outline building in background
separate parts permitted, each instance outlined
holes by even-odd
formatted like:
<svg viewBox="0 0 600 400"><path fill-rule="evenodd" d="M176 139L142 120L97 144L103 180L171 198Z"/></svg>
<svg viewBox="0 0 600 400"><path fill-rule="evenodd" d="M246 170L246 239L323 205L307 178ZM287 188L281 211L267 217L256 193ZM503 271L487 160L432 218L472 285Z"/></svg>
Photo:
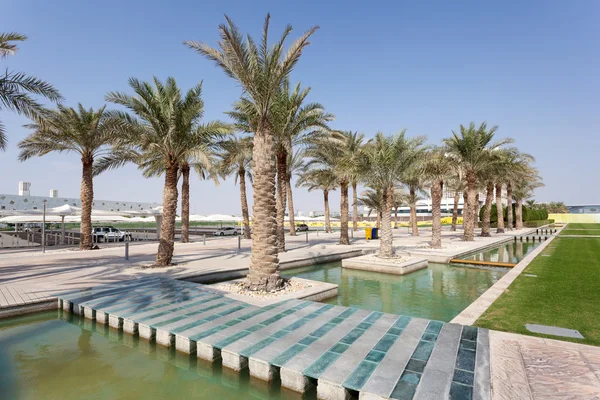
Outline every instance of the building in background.
<svg viewBox="0 0 600 400"><path fill-rule="evenodd" d="M81 202L79 198L58 197L58 190L54 189L50 191L50 196L31 196L30 190L31 186L31 182L19 182L19 186L18 195L10 194L0 194L0 217L3 211L24 210L39 210L43 209L43 203L46 199L46 207L51 208L61 206L68 204L75 207L81 207ZM111 200L94 200L92 208L97 210L112 211L118 212L121 211L143 211L158 207L161 203L151 202L138 202Z"/></svg>
<svg viewBox="0 0 600 400"><path fill-rule="evenodd" d="M600 214L600 204L597 204L593 205L581 205L567 206L569 210L569 213L574 214Z"/></svg>

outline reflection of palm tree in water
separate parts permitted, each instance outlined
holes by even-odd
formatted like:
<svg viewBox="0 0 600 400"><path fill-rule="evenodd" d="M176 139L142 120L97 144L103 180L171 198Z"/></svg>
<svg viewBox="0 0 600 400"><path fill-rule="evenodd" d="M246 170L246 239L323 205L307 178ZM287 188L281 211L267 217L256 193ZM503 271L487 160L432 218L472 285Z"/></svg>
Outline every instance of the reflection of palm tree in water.
<svg viewBox="0 0 600 400"><path fill-rule="evenodd" d="M87 356L92 356L95 352L93 347L91 343L92 332L86 329L81 328L81 332L77 344L77 346L81 354Z"/></svg>
<svg viewBox="0 0 600 400"><path fill-rule="evenodd" d="M517 242L516 245L516 253L519 260L523 259L523 243L521 242Z"/></svg>

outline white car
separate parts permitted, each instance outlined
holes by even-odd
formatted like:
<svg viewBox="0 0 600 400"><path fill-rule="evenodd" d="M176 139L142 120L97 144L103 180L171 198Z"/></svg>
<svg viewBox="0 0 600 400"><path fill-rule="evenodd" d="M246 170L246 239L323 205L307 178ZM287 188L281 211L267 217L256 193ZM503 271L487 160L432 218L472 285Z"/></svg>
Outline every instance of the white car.
<svg viewBox="0 0 600 400"><path fill-rule="evenodd" d="M92 231L93 239L94 242L109 242L124 241L126 240L131 241L131 233L122 231L110 226L105 227L94 227Z"/></svg>
<svg viewBox="0 0 600 400"><path fill-rule="evenodd" d="M214 232L213 236L236 236L240 234L240 232L237 228L233 227L225 227Z"/></svg>

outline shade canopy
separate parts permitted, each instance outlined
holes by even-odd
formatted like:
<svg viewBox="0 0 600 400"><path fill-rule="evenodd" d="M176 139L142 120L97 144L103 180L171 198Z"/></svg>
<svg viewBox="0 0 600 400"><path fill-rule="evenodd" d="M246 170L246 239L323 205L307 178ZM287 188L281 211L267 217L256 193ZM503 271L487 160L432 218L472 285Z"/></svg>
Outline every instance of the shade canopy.
<svg viewBox="0 0 600 400"><path fill-rule="evenodd" d="M239 222L243 219L241 217L237 217L229 215L219 214L214 214L206 217L206 221L213 222Z"/></svg>

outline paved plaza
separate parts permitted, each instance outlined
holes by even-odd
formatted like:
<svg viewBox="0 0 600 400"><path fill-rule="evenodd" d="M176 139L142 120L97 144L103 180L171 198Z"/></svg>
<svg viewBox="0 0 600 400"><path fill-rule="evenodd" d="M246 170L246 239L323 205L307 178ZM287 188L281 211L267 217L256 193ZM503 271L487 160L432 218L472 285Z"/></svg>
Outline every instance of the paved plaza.
<svg viewBox="0 0 600 400"><path fill-rule="evenodd" d="M244 274L248 267L250 240L242 240L239 250L237 238L175 245L175 266L160 269L142 268L153 263L157 244L132 244L129 260L125 259L123 245L90 252L22 250L3 253L0 259L0 311L33 303L46 304L62 297L63 302L98 321L98 316L122 329L183 351L195 351L200 356L222 356L224 365L234 369L248 366L251 374L268 380L276 370L290 387L316 382L321 394L336 398L344 393L360 393L363 398L403 398L409 394L415 398L437 398L436 393L452 394L456 398L469 398L468 393L485 398L488 390L492 399L600 398L600 348L468 327L471 321L450 324L293 299L262 308L223 296L212 289L179 279L227 272ZM306 235L288 238L288 251L280 256L284 276L285 268L343 258L363 250L375 250L378 241L367 242L356 234L351 246L337 245L338 234L313 233L306 243ZM509 239L520 232L508 232L503 236L476 239L474 243L460 242L460 233L444 232L444 250L436 252L423 249L430 238L430 231L422 229L419 237L409 236L404 229L395 232L396 250L451 257ZM460 367L459 362L483 362L489 353L489 383L472 369ZM105 290L112 300L109 308L96 293ZM142 285L162 287L164 291L146 293ZM119 291L134 282L130 290ZM175 313L166 318L164 312ZM224 326L240 319L240 323Z"/></svg>

